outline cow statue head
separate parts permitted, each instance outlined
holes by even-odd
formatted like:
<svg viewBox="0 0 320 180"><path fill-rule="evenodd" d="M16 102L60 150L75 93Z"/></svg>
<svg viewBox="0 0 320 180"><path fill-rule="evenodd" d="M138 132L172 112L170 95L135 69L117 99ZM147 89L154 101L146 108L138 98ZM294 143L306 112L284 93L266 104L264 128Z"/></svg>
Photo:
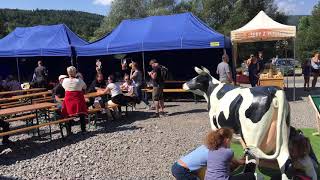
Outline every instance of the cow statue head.
<svg viewBox="0 0 320 180"><path fill-rule="evenodd" d="M208 102L208 97L211 93L215 86L217 86L220 82L211 76L210 71L204 67L201 69L197 67L194 68L198 75L184 84L183 85L183 89L189 91L193 92L195 94L202 96L204 96Z"/></svg>

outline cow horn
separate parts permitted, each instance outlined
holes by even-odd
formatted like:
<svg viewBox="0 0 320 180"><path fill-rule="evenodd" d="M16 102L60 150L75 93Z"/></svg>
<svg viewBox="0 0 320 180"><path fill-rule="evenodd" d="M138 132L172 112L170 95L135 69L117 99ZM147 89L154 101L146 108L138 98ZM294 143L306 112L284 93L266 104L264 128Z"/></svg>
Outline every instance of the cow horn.
<svg viewBox="0 0 320 180"><path fill-rule="evenodd" d="M203 71L209 74L210 76L210 71L206 68L202 66Z"/></svg>
<svg viewBox="0 0 320 180"><path fill-rule="evenodd" d="M203 73L203 70L197 67L194 67L194 70L199 74Z"/></svg>

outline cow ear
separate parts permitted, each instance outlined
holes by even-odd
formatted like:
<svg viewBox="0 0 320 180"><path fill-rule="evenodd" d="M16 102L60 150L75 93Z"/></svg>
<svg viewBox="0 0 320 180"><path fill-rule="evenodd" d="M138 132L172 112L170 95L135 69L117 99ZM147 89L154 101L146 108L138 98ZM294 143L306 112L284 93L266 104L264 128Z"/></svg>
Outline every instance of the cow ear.
<svg viewBox="0 0 320 180"><path fill-rule="evenodd" d="M197 67L194 67L194 69L199 75L203 73L203 70Z"/></svg>
<svg viewBox="0 0 320 180"><path fill-rule="evenodd" d="M203 71L210 75L210 71L206 68L202 66Z"/></svg>

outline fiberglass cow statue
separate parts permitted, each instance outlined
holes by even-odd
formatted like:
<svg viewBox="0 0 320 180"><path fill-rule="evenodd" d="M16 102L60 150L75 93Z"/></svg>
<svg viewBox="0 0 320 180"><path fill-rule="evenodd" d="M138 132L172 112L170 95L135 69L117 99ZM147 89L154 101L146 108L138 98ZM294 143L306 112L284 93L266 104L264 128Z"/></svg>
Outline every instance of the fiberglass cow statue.
<svg viewBox="0 0 320 180"><path fill-rule="evenodd" d="M184 84L183 89L190 91L198 95L202 95L208 103L208 108L211 128L214 130L223 127L228 127L233 129L236 135L238 135L251 155L252 155L257 159L276 159L282 174L282 179L286 179L290 178L292 164L290 158L288 147L288 143L290 126L290 112L289 105L286 99L284 91L275 87L261 87L247 88L239 87L228 84L222 83L211 76L209 71L206 68L202 67L202 69L195 67L195 70L199 75Z"/></svg>

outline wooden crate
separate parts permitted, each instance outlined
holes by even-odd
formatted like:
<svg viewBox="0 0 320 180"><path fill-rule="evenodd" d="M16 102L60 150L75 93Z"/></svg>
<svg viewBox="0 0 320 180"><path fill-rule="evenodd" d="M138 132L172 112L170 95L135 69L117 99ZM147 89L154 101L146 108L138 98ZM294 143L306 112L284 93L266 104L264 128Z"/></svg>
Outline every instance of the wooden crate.
<svg viewBox="0 0 320 180"><path fill-rule="evenodd" d="M284 79L282 78L267 78L263 79L259 79L259 85L262 86L276 86L281 88L282 90L284 87Z"/></svg>

